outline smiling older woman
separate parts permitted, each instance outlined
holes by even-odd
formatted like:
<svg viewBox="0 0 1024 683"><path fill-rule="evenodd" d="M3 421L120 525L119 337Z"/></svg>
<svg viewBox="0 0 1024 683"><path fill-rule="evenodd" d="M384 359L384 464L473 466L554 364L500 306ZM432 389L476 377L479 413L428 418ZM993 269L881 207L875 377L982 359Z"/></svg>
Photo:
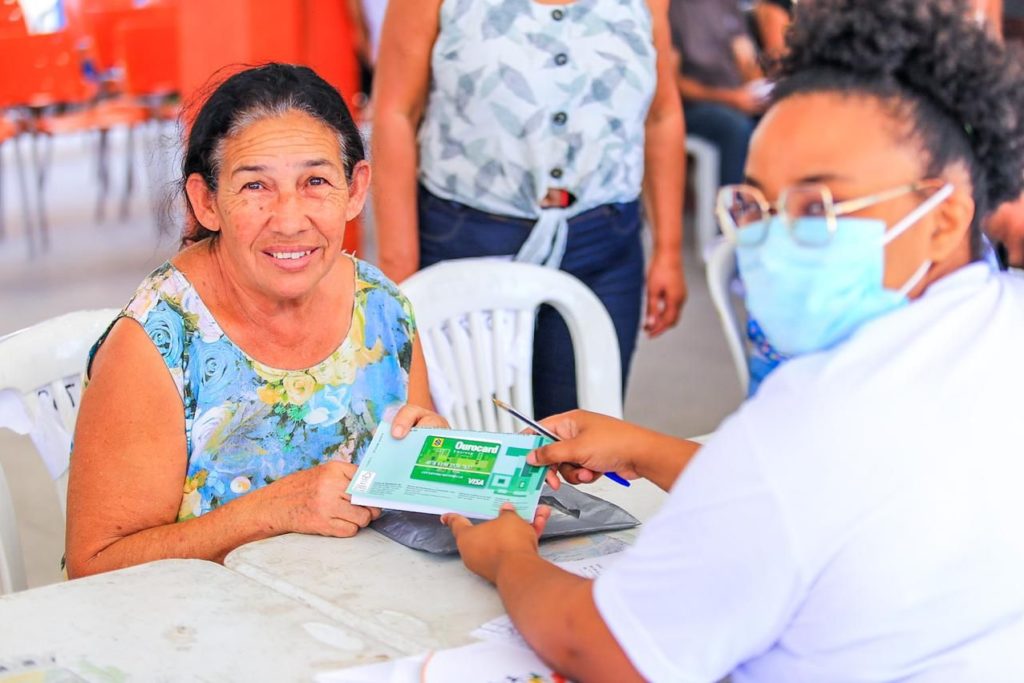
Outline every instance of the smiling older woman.
<svg viewBox="0 0 1024 683"><path fill-rule="evenodd" d="M242 543L290 531L350 537L380 512L351 504L345 491L358 461L388 406L410 402L402 421L438 424L444 421L431 413L424 363L409 303L377 269L342 252L345 223L361 212L371 175L359 134L338 92L307 68L272 64L235 74L214 91L196 117L188 141L182 176L190 217L182 251L148 277L93 352L75 437L68 496L67 555L69 575L80 576L171 556L219 560Z"/></svg>

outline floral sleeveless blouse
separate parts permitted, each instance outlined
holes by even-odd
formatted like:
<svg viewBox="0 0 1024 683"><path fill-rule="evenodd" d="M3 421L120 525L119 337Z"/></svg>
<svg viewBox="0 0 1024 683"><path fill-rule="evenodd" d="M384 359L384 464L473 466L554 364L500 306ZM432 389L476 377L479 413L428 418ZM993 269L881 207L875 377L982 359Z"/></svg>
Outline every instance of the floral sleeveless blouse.
<svg viewBox="0 0 1024 683"><path fill-rule="evenodd" d="M247 355L226 336L185 275L167 262L145 280L118 318L129 317L140 323L162 356L184 406L188 464L178 521L197 517L244 494L287 475L333 459L358 463L387 407L406 402L415 326L411 305L391 281L373 266L356 259L355 299L350 330L338 349L317 365L303 370L280 370L263 364ZM89 360L106 336L94 346Z"/></svg>

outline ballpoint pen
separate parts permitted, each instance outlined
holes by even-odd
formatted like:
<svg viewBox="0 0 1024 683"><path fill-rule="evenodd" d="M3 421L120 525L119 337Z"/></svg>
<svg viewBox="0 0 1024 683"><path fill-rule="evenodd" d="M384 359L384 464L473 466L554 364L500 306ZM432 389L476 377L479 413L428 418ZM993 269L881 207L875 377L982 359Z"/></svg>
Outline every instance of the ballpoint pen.
<svg viewBox="0 0 1024 683"><path fill-rule="evenodd" d="M509 413L527 425L540 434L554 441L560 441L561 439L532 419L526 416L515 408L497 398L492 396L492 402L499 408ZM623 486L629 487L631 484L628 480L613 472L606 472L605 475L611 480Z"/></svg>

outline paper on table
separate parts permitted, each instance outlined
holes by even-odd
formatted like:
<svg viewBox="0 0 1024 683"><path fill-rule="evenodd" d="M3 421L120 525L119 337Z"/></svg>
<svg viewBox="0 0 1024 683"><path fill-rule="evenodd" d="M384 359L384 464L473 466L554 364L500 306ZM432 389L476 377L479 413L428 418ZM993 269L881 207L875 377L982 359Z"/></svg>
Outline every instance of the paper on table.
<svg viewBox="0 0 1024 683"><path fill-rule="evenodd" d="M521 647L495 642L482 642L457 648L436 651L428 654L389 661L378 664L319 674L315 678L316 683L450 683L454 681L461 683L567 683L566 679L554 673L527 647Z"/></svg>
<svg viewBox="0 0 1024 683"><path fill-rule="evenodd" d="M585 578L595 579L620 558L622 553L615 553L615 554L600 556L589 558L556 562L556 565L565 570Z"/></svg>
<svg viewBox="0 0 1024 683"><path fill-rule="evenodd" d="M398 659L375 664L319 674L314 677L315 683L420 683L424 663L429 655L423 655Z"/></svg>
<svg viewBox="0 0 1024 683"><path fill-rule="evenodd" d="M320 674L315 677L316 683L446 683L456 681L463 683L568 683L565 678L554 672L538 658L506 615L488 622L470 634L482 641L468 646L437 651L426 655L393 660L383 663ZM555 563L566 570L587 578L596 578L621 556L621 552L607 555Z"/></svg>
<svg viewBox="0 0 1024 683"><path fill-rule="evenodd" d="M67 669L57 665L54 655L44 655L42 656L25 656L0 661L0 683L85 683L85 679Z"/></svg>
<svg viewBox="0 0 1024 683"><path fill-rule="evenodd" d="M530 647L507 615L502 615L482 625L470 634L474 638L490 642L503 643L520 647ZM621 556L622 553L554 563L565 570L586 578L595 579Z"/></svg>
<svg viewBox="0 0 1024 683"><path fill-rule="evenodd" d="M554 672L530 649L497 642L481 642L458 648L437 651L428 658L423 668L422 679L423 683L451 683L456 680L462 683L567 683L567 679Z"/></svg>

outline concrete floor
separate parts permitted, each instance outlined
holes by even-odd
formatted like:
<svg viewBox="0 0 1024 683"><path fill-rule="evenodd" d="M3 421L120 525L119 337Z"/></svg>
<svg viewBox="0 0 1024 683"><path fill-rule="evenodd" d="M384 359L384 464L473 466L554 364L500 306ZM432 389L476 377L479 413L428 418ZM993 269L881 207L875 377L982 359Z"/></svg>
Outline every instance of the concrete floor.
<svg viewBox="0 0 1024 683"><path fill-rule="evenodd" d="M117 201L108 200L108 220L99 224L94 221L96 177L93 141L83 137L71 137L57 141L47 194L51 228L51 250L43 256L29 261L10 142L3 146L2 209L7 219L7 237L0 241L0 336L62 313L80 309L122 306L144 276L176 250L174 235L159 235L153 206L164 196L172 174L172 147L165 129L162 139L152 130L135 149L136 185L127 221L117 219ZM703 270L690 244L685 250L690 297L679 326L657 340L640 340L626 403L626 418L646 426L683 437L707 433L738 406L742 396L705 283ZM0 429L0 461L11 483L30 585L36 586L60 580L56 562L63 549L63 522L48 474L27 439ZM115 135L110 143L115 198L124 183L125 139ZM374 252L371 234L366 254L369 259Z"/></svg>

